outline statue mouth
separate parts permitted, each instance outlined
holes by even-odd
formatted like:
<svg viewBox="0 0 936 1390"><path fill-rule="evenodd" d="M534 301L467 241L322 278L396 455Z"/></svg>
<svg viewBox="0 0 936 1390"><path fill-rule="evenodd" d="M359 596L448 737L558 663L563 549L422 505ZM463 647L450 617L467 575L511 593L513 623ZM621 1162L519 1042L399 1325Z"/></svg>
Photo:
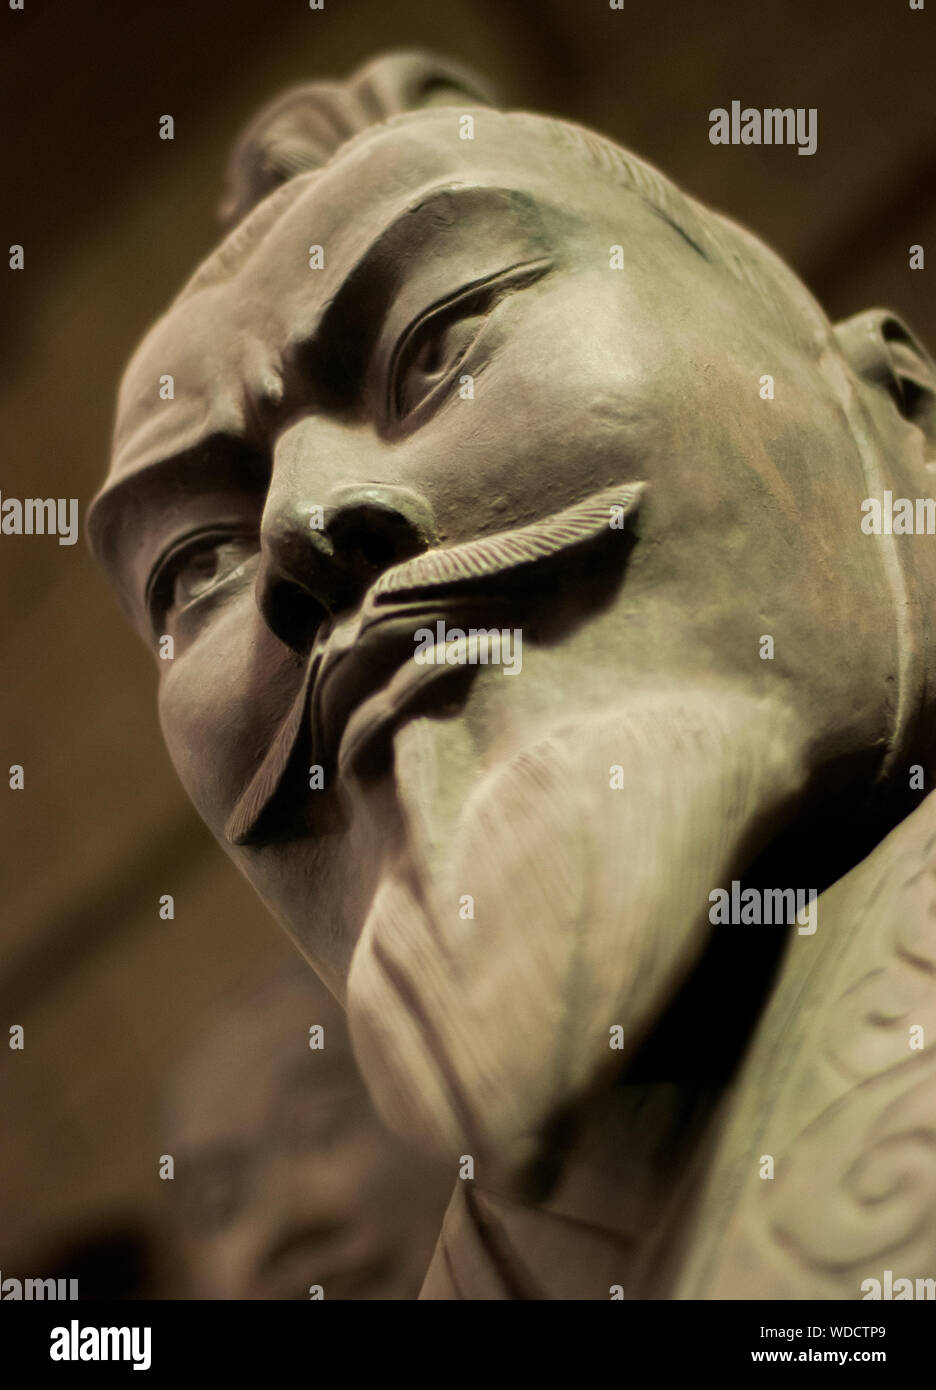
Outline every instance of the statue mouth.
<svg viewBox="0 0 936 1390"><path fill-rule="evenodd" d="M464 659L454 664L439 659L424 665L414 660L418 632L441 625L472 633L474 628L494 629L501 619L517 619L518 596L468 594L387 606L383 611L362 611L360 624L355 624L356 639L349 651L328 652L311 692L312 744L342 777L363 772L367 754L375 752L379 736L390 729L397 720L423 704L431 687L431 700L437 702L437 687L464 687L478 670L481 638L469 634L464 641Z"/></svg>
<svg viewBox="0 0 936 1390"><path fill-rule="evenodd" d="M467 638L463 662L420 665L413 659L416 632L439 622L490 629L505 619L515 625L546 596L572 558L630 538L646 484L639 482L608 488L528 526L426 551L381 573L354 613L324 628L310 654L302 684L261 763L235 805L224 832L229 843L253 846L268 839L275 804L285 798L288 775L303 747L309 767L321 766L327 789L336 773L343 777L358 770L380 736L422 703L430 686L465 684L479 671L479 649ZM622 564L629 548L621 546Z"/></svg>

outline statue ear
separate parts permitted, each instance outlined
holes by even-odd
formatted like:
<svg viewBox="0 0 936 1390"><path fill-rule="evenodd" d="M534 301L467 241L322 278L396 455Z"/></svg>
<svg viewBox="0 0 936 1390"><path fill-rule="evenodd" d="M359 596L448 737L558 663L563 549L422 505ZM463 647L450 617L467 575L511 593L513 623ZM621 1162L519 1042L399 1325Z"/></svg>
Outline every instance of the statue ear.
<svg viewBox="0 0 936 1390"><path fill-rule="evenodd" d="M834 332L843 353L855 372L870 385L887 391L901 415L921 430L931 442L936 443L936 364L911 331L895 313L877 309L863 312L835 325Z"/></svg>

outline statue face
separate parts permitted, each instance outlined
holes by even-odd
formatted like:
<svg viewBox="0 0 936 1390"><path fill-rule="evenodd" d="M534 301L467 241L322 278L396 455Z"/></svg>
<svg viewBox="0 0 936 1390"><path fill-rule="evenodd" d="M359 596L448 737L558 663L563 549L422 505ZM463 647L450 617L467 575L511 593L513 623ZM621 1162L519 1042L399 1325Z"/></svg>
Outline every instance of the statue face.
<svg viewBox="0 0 936 1390"><path fill-rule="evenodd" d="M99 511L98 544L139 627L157 651L161 635L173 637L173 658L159 660L161 722L175 766L198 811L333 990L342 994L357 941L383 885L405 879L429 912L457 919L467 886L443 864L479 788L536 743L645 705L659 692L743 690L754 706L784 705L790 765L870 778L868 751L894 743L896 714L889 692L898 660L887 566L860 531L860 504L882 453L873 420L856 443L850 371L807 327L786 329L751 289L706 259L665 217L557 144L549 123L476 110L474 140L459 139L457 112L444 108L377 129L277 195L279 213L232 270L183 296L143 341L122 385L113 473ZM413 634L438 624L522 632L522 670L511 674L495 664L418 665ZM629 782L626 797L643 806L686 770L678 763ZM621 760L612 737L600 780ZM507 831L484 857L511 854ZM534 851L516 869L536 880ZM170 375L175 395L160 399L160 380ZM475 949L472 970L491 959Z"/></svg>
<svg viewBox="0 0 936 1390"><path fill-rule="evenodd" d="M173 1194L186 1264L198 1297L231 1299L309 1299L311 1285L320 1284L327 1299L394 1299L415 1297L434 1245L450 1182L399 1143L378 1123L352 1058L340 1012L317 999L311 988L289 983L275 987L254 1009L243 1008L213 1031L176 1081L172 1103L173 1147L178 1163ZM320 1048L309 1048L311 1025L320 1025Z"/></svg>

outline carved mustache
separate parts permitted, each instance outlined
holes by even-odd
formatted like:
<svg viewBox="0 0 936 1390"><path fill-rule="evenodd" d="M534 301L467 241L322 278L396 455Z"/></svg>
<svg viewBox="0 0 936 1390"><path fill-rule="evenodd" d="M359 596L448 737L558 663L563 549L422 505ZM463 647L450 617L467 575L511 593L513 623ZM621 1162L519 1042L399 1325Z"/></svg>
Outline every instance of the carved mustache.
<svg viewBox="0 0 936 1390"><path fill-rule="evenodd" d="M432 549L387 570L377 579L366 599L376 606L396 599L429 596L436 590L457 587L471 588L480 581L517 574L531 566L539 566L553 557L597 538L610 530L613 506L621 509L621 528L632 518L645 484L640 482L628 486L608 489L551 516L522 528L482 537L448 548Z"/></svg>
<svg viewBox="0 0 936 1390"><path fill-rule="evenodd" d="M519 586L528 578L540 580L561 560L575 552L631 531L646 484L642 481L605 489L559 512L520 528L473 539L449 548L434 548L385 570L366 593L358 612L356 638L388 617L387 609L412 607L415 600L445 600ZM260 819L273 802L292 760L303 730L309 727L308 706L317 684L336 659L329 649L329 636L312 650L302 683L261 764L237 802L225 828L225 838L236 846L248 843Z"/></svg>

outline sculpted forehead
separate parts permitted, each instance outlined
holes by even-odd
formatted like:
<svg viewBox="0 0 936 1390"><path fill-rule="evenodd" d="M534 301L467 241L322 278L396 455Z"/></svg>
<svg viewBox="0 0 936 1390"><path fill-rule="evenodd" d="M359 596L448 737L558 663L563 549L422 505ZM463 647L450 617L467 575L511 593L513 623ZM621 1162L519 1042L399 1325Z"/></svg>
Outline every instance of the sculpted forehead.
<svg viewBox="0 0 936 1390"><path fill-rule="evenodd" d="M323 170L298 177L272 197L285 206L277 218L237 255L227 255L227 243L196 273L186 290L147 336L129 366L121 388L109 485L128 476L159 455L193 446L207 431L241 433L247 427L244 383L261 395L276 393L275 345L311 335L323 307L332 299L343 278L389 221L438 192L470 186L514 189L528 206L556 203L557 147L549 122L515 118L485 109L472 111L474 139L459 138L460 108L444 108L399 119L350 141ZM591 198L594 179L563 149L564 165L575 185L575 203ZM160 377L173 376L173 402L160 399ZM324 268L309 268L312 246L324 248ZM447 228L444 208L435 215L439 232Z"/></svg>

